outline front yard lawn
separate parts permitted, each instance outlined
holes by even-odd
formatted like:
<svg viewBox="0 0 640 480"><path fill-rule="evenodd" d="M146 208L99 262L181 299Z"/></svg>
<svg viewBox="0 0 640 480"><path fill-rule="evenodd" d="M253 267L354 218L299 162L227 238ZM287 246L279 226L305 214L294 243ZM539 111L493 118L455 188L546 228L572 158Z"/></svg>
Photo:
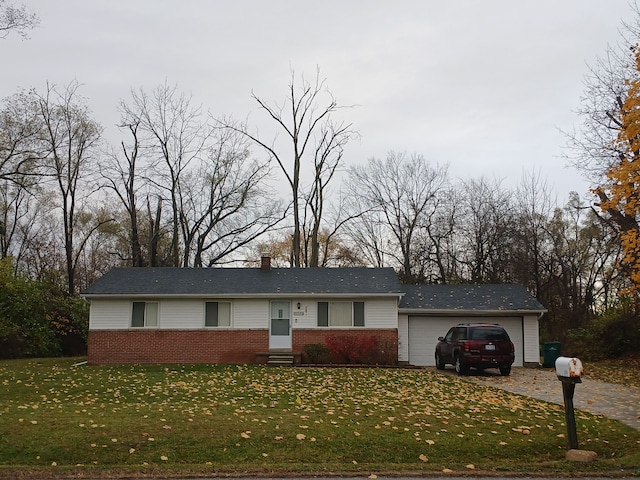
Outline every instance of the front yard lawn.
<svg viewBox="0 0 640 480"><path fill-rule="evenodd" d="M103 476L162 475L166 476L259 475L342 475L428 474L452 471L458 474L499 473L610 473L640 474L640 432L608 419L577 411L577 424L580 447L596 451L600 459L593 464L575 464L564 461L567 441L563 407L470 383L455 377L418 369L306 368L272 368L261 366L160 365L107 367L73 366L77 359L0 361L0 477L33 476Z"/></svg>

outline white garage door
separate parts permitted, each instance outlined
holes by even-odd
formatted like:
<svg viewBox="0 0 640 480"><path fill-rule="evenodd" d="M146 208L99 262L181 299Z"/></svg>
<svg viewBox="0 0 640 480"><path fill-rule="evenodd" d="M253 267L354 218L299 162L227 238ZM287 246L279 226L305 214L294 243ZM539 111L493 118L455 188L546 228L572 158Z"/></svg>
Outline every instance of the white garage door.
<svg viewBox="0 0 640 480"><path fill-rule="evenodd" d="M523 366L524 355L522 321L522 317L426 317L410 316L409 321L409 363L418 366L435 366L434 353L438 337L446 334L449 329L459 323L472 322L478 322L499 323L505 327L515 347L515 359L514 366Z"/></svg>

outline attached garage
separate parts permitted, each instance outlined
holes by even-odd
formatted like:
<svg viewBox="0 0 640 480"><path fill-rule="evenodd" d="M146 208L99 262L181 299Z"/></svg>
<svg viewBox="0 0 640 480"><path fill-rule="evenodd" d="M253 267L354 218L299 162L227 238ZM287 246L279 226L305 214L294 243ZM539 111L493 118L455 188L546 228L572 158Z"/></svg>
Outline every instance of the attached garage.
<svg viewBox="0 0 640 480"><path fill-rule="evenodd" d="M514 366L524 366L523 330L522 325L523 321L522 317L474 317L470 316L450 317L409 316L408 328L409 340L409 364L417 366L435 366L434 353L439 337L445 335L450 328L460 323L484 322L501 324L506 330L515 346L515 359Z"/></svg>
<svg viewBox="0 0 640 480"><path fill-rule="evenodd" d="M473 323L478 322L499 323L507 330L515 347L516 358L513 366L537 366L539 362L539 344L538 319L546 310L524 287L517 285L414 285L406 287L399 309L399 325L400 359L414 366L435 366L434 353L438 337L445 335L450 328L460 323Z"/></svg>

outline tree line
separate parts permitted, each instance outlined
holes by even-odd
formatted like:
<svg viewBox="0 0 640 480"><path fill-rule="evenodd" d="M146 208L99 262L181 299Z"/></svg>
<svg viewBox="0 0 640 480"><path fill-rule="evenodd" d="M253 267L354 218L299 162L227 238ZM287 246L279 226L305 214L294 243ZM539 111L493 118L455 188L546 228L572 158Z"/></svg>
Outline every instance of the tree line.
<svg viewBox="0 0 640 480"><path fill-rule="evenodd" d="M635 314L639 267L637 182L638 90L640 63L636 47L617 50L591 71L582 129L569 135L574 162L597 181L593 199L573 192L565 205L559 205L540 172L524 172L519 186L508 188L497 178L451 179L447 167L416 153L390 151L359 164L346 157L348 143L359 136L355 127L344 119L350 108L338 103L317 70L310 80L292 72L283 102L272 102L252 92L252 98L274 130L265 136L253 125L207 111L176 86L161 84L152 89L134 89L117 107L120 114L118 143L104 139L103 128L92 114L77 82L19 91L3 99L0 106L0 249L6 286L9 270L16 284L47 285L47 294L71 298L113 266L217 267L241 263L247 265L267 251L276 265L294 267L393 266L404 283L517 283L525 285L549 310L542 321L542 338L568 340L579 348L604 332L619 331L621 322L638 330ZM14 331L26 317L5 301L0 332ZM624 45L640 35L636 24L627 27ZM78 307L72 313L55 318L78 318Z"/></svg>

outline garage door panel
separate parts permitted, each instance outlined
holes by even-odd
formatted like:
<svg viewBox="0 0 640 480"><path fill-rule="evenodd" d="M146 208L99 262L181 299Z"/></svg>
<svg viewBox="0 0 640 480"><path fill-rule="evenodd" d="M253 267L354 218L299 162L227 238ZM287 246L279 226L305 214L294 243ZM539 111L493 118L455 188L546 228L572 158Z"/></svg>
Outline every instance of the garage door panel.
<svg viewBox="0 0 640 480"><path fill-rule="evenodd" d="M409 363L418 366L435 366L434 354L436 345L440 336L444 336L450 328L460 322L448 319L417 317L409 317Z"/></svg>
<svg viewBox="0 0 640 480"><path fill-rule="evenodd" d="M505 327L515 347L516 356L514 366L523 366L523 344L522 321L521 317L484 317L480 318L458 317L440 317L410 316L409 321L409 363L418 366L435 366L434 352L439 337L445 335L450 328L460 323L475 323L479 322L498 323Z"/></svg>

